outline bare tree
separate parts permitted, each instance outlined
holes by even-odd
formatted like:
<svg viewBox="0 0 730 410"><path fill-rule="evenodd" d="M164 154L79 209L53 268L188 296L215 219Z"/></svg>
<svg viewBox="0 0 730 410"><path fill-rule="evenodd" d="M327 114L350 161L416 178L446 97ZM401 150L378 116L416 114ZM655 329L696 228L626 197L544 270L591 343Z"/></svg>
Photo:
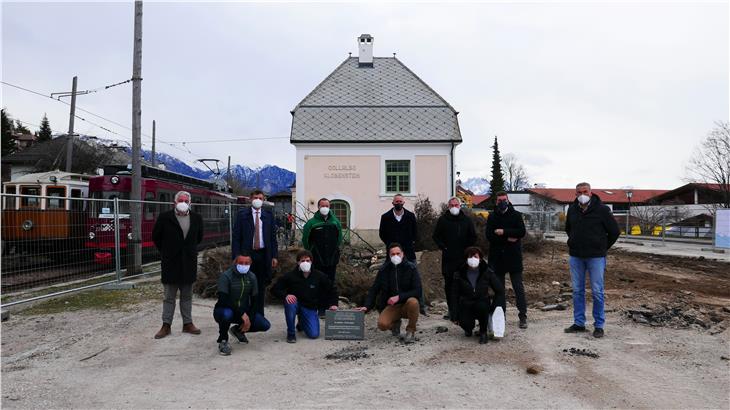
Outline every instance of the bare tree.
<svg viewBox="0 0 730 410"><path fill-rule="evenodd" d="M549 193L542 195L537 195L531 192L530 199L530 212L525 215L525 221L529 226L530 229L535 229L543 231L548 231L552 224L552 220L557 217L559 220L559 214L555 208L557 203L553 195Z"/></svg>
<svg viewBox="0 0 730 410"><path fill-rule="evenodd" d="M682 204L669 201L663 202L661 204L651 201L644 205L631 208L632 226L636 222L639 226L643 235L652 235L655 228L660 226L673 224L681 221L689 216L689 211L677 205Z"/></svg>
<svg viewBox="0 0 730 410"><path fill-rule="evenodd" d="M709 184L718 184L719 197L717 205L724 208L730 208L730 124L727 122L717 121L713 129L709 131L704 141L695 150L687 166L688 181ZM710 210L714 215L714 208Z"/></svg>
<svg viewBox="0 0 730 410"><path fill-rule="evenodd" d="M509 153L502 158L502 168L505 180L504 183L506 191L517 191L525 189L529 186L529 179L523 165L519 163L515 154Z"/></svg>

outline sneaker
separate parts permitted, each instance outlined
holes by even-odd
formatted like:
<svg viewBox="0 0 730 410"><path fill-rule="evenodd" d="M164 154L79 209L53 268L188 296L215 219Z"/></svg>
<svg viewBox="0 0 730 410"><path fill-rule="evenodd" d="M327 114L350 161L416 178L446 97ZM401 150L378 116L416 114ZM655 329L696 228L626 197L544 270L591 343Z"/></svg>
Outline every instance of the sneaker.
<svg viewBox="0 0 730 410"><path fill-rule="evenodd" d="M473 331L471 330L465 330L464 333L465 331L465 336L468 337L472 337L473 333Z"/></svg>
<svg viewBox="0 0 730 410"><path fill-rule="evenodd" d="M249 342L247 338L238 325L234 325L230 327L229 332L232 335L241 343L243 343L248 344Z"/></svg>
<svg viewBox="0 0 730 410"><path fill-rule="evenodd" d="M297 341L296 335L287 335L287 343L296 343Z"/></svg>
<svg viewBox="0 0 730 410"><path fill-rule="evenodd" d="M487 334L488 333L480 333L479 336L479 344L485 344L487 343L489 338Z"/></svg>
<svg viewBox="0 0 730 410"><path fill-rule="evenodd" d="M519 328L522 329L527 329L528 326L526 318L520 318L519 323Z"/></svg>
<svg viewBox="0 0 730 410"><path fill-rule="evenodd" d="M567 333L572 333L585 332L586 330L585 326L579 326L575 324L574 324L569 327L564 329L564 332Z"/></svg>
<svg viewBox="0 0 730 410"><path fill-rule="evenodd" d="M402 341L406 344L411 344L416 342L417 340L414 332L407 332L405 337Z"/></svg>
<svg viewBox="0 0 730 410"><path fill-rule="evenodd" d="M397 320L397 321L393 323L391 330L391 334L396 337L400 335L401 333L401 328L402 322L401 320Z"/></svg>
<svg viewBox="0 0 730 410"><path fill-rule="evenodd" d="M604 330L601 328L595 328L593 333L593 337L596 338L602 338L604 335Z"/></svg>
<svg viewBox="0 0 730 410"><path fill-rule="evenodd" d="M221 355L222 355L226 356L231 354L231 348L227 340L225 340L220 342L218 348L220 356Z"/></svg>

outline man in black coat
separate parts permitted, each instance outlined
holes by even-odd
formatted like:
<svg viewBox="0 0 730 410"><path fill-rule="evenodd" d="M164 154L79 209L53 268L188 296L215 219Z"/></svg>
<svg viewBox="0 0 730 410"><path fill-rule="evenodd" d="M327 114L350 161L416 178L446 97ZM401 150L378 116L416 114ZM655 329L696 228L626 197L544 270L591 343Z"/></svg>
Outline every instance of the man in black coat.
<svg viewBox="0 0 730 410"><path fill-rule="evenodd" d="M194 334L201 334L200 330L192 323L192 284L197 280L197 248L203 238L203 221L201 216L190 209L191 196L188 192L180 191L175 196L175 209L164 212L159 215L155 223L152 234L153 240L161 256L161 279L164 289L164 296L162 316L162 326L155 336L157 340L170 334L175 308L175 300L179 289L180 293L180 309L183 320L183 332Z"/></svg>
<svg viewBox="0 0 730 410"><path fill-rule="evenodd" d="M415 243L417 235L417 225L416 218L414 213L404 208L405 200L401 194L396 194L392 202L393 208L382 214L379 227L379 236L386 248L392 243L400 243L403 247L403 251L407 260L415 263L416 259L415 250Z"/></svg>
<svg viewBox="0 0 730 410"><path fill-rule="evenodd" d="M495 208L488 218L486 229L486 238L490 244L488 261L504 287L507 273L509 273L512 286L515 293L517 307L519 314L519 327L523 329L527 328L527 304L522 276L523 270L522 244L521 239L526 235L526 231L522 215L519 211L515 210L510 202L506 192L502 191L496 193L496 204ZM502 306L506 316L506 301Z"/></svg>
<svg viewBox="0 0 730 410"><path fill-rule="evenodd" d="M583 182L576 185L576 200L570 205L567 213L565 229L568 235L569 261L572 280L573 296L574 324L564 330L568 333L585 332L585 275L589 273L592 293L594 326L593 337L600 338L604 336L605 313L604 308L604 276L607 251L616 241L620 234L619 227L608 206L604 205L598 196L592 193L590 184Z"/></svg>
<svg viewBox="0 0 730 410"><path fill-rule="evenodd" d="M276 236L277 226L271 211L263 208L264 198L264 192L255 189L252 193L252 207L240 210L237 215L232 234L232 260L244 253L250 254L253 260L251 271L257 276L258 296L253 311L264 316L264 310L266 290L271 281L272 275L272 269L278 265L278 245Z"/></svg>
<svg viewBox="0 0 730 410"><path fill-rule="evenodd" d="M379 271L368 293L365 305L357 309L367 312L373 309L379 296L378 309L380 313L378 320L378 327L381 331L390 330L394 336L400 336L401 319L408 318L404 342L410 344L416 341L415 332L419 314L419 299L422 294L422 288L420 275L415 264L403 259L404 255L400 244L392 243L388 250L389 260L385 262Z"/></svg>
<svg viewBox="0 0 730 410"><path fill-rule="evenodd" d="M433 235L433 240L442 251L442 273L444 280L444 292L447 299L447 305L452 312L451 291L451 287L455 271L460 267L463 262L464 253L465 249L475 244L476 240L476 235L473 221L461 210L461 202L457 197L451 197L448 202L448 210L439 217ZM450 315L446 314L443 319L450 319Z"/></svg>

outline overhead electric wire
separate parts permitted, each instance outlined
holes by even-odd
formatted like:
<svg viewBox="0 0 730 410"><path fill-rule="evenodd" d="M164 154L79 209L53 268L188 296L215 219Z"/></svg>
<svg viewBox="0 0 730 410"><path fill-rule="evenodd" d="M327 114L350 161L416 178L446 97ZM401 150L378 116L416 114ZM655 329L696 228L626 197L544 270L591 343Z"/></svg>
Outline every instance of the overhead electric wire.
<svg viewBox="0 0 730 410"><path fill-rule="evenodd" d="M54 101L62 103L66 105L70 105L70 103L50 97L50 96L21 86L4 81L0 81L0 83L40 96L48 98ZM98 118L116 125L127 130L132 131L132 128L125 125L92 112L82 108L77 105L76 110L81 111ZM183 142L175 142L173 143L156 138L156 142L159 142L165 144L182 152L188 154L202 158L206 156L193 152L186 147L183 149L175 145ZM131 139L131 137L110 130L100 125L94 123L84 118L75 115L75 118L78 118L101 129L119 136ZM151 140L152 138L149 134L141 133L141 135Z"/></svg>

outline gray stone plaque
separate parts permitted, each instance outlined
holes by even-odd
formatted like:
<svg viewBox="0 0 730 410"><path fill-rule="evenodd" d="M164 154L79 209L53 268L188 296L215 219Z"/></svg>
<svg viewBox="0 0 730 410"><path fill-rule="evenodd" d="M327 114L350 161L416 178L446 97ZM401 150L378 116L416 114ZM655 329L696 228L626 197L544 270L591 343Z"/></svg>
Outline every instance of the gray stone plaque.
<svg viewBox="0 0 730 410"><path fill-rule="evenodd" d="M364 312L351 310L343 310L331 311L326 311L325 326L325 339L330 340L364 340Z"/></svg>

